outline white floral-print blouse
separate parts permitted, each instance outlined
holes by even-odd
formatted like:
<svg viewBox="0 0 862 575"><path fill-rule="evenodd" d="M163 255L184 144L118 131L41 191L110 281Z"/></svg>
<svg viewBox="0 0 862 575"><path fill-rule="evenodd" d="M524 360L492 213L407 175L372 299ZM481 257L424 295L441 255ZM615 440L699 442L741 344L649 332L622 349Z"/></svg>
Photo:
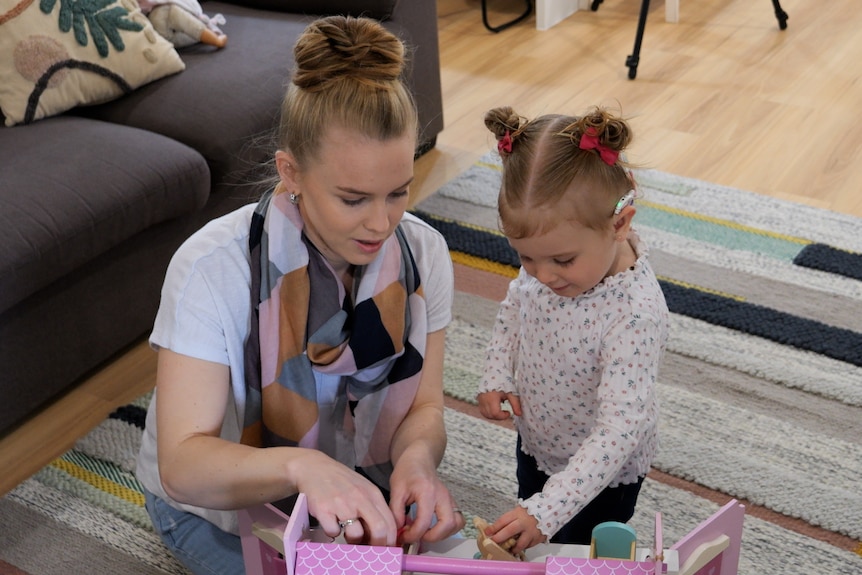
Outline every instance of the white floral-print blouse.
<svg viewBox="0 0 862 575"><path fill-rule="evenodd" d="M484 373L478 392L497 390L519 394L523 414L514 421L522 440L522 451L536 458L539 468L550 476L542 492L518 503L537 519L542 533L550 538L606 487L633 483L648 472L658 445L658 404L656 394L657 372L667 339L668 312L664 296L647 258L648 249L633 230L628 237L638 256L635 264L575 298L559 296L521 269L500 307L487 351Z"/></svg>

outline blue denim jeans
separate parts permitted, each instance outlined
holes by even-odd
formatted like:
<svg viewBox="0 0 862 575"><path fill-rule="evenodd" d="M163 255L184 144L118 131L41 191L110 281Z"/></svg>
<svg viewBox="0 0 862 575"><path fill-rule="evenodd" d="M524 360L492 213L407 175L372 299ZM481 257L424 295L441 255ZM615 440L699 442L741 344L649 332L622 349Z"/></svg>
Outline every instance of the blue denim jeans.
<svg viewBox="0 0 862 575"><path fill-rule="evenodd" d="M223 531L208 521L194 514L176 509L160 498L145 490L146 507L156 531L174 556L195 575L245 575L245 570L240 537Z"/></svg>

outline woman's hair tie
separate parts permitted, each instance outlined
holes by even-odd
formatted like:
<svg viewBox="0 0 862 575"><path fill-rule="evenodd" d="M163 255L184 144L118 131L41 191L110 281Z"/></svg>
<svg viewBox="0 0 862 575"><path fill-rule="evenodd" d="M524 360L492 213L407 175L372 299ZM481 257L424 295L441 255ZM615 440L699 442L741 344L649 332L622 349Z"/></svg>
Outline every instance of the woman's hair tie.
<svg viewBox="0 0 862 575"><path fill-rule="evenodd" d="M580 150L596 150L599 154L602 160L609 166L614 166L618 159L620 152L605 145L600 142L596 129L590 126L580 138L579 145Z"/></svg>
<svg viewBox="0 0 862 575"><path fill-rule="evenodd" d="M510 130L506 129L504 136L498 140L497 145L498 153L503 154L508 154L512 152L512 145L513 141L512 136Z"/></svg>

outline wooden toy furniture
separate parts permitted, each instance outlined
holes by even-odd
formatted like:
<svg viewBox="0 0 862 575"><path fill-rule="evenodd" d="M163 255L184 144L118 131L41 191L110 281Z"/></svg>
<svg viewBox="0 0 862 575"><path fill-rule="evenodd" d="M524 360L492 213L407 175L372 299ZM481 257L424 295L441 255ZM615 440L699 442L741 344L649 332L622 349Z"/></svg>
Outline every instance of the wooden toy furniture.
<svg viewBox="0 0 862 575"><path fill-rule="evenodd" d="M680 568L679 575L737 575L744 516L744 506L735 500L731 500L710 518L702 523L670 548L679 554Z"/></svg>
<svg viewBox="0 0 862 575"><path fill-rule="evenodd" d="M418 554L408 554L400 547L361 545L333 542L311 529L305 496L300 493L290 517L269 504L239 511L240 531L247 575L262 575L401 575L406 572L448 575L492 574L503 575L735 575L739 557L744 507L733 500L670 549L662 548L661 515L656 514L654 547L649 549L637 548L634 560L589 558L589 546L544 544L528 550L526 561L503 561L472 558L477 546L476 540L451 538L437 544L424 545Z"/></svg>
<svg viewBox="0 0 862 575"><path fill-rule="evenodd" d="M625 523L610 521L601 523L593 528L591 536L590 553L590 558L597 559L626 559L631 561L635 560L636 546L636 534L633 528Z"/></svg>

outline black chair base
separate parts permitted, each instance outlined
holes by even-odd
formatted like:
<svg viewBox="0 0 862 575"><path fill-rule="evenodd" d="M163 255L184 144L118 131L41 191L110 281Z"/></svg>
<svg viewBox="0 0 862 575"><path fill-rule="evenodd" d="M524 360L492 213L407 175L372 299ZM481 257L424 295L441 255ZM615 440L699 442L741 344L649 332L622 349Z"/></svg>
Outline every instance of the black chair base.
<svg viewBox="0 0 862 575"><path fill-rule="evenodd" d="M492 32L497 33L510 27L522 21L531 15L533 8L533 4L532 0L526 0L526 8L524 13L512 20L498 26L492 26L488 21L487 0L482 0L482 16L485 27Z"/></svg>
<svg viewBox="0 0 862 575"><path fill-rule="evenodd" d="M775 14L779 24L779 29L783 30L787 28L787 20L790 16L785 12L783 11L780 5L779 0L772 0L773 5Z"/></svg>
<svg viewBox="0 0 862 575"><path fill-rule="evenodd" d="M626 65L628 68L628 79L635 79L639 62L639 57L647 18L649 10L650 0L642 0L635 39L633 53L626 58ZM787 27L788 14L781 8L779 0L772 0L776 18L778 22L780 30L785 30ZM596 12L603 0L593 0L591 4L591 10Z"/></svg>

